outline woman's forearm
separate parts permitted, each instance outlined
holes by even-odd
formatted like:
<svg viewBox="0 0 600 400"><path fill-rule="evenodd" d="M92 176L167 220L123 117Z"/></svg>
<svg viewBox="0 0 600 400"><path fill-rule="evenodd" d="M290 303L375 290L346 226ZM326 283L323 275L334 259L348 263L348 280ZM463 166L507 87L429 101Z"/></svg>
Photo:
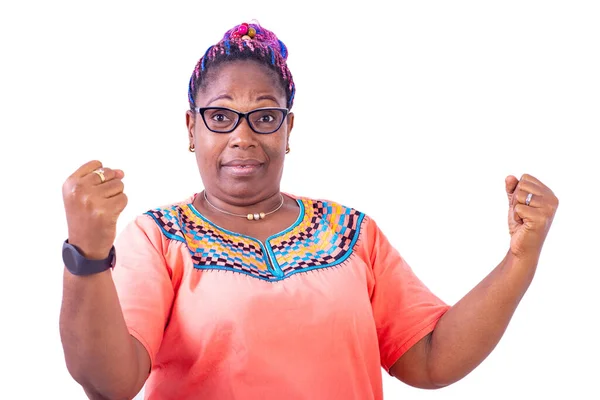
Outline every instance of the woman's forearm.
<svg viewBox="0 0 600 400"><path fill-rule="evenodd" d="M488 356L500 340L519 303L532 281L537 265L538 259L522 260L516 259L510 252L495 269L447 312L439 321L431 336L429 347L427 364L431 381L437 386L446 386L459 380L468 374Z"/></svg>
<svg viewBox="0 0 600 400"><path fill-rule="evenodd" d="M60 332L67 366L70 373L77 382L81 384L90 398L105 399L103 398L118 399L132 398L141 389L143 382L137 346L134 340L130 335L126 326L110 271L83 277L73 275L64 270L63 299L60 317Z"/></svg>

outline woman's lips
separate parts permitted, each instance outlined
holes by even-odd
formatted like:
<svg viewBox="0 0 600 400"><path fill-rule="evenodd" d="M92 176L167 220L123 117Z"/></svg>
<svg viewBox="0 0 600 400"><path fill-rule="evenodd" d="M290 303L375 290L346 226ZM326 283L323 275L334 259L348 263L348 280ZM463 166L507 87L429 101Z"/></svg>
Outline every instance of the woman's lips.
<svg viewBox="0 0 600 400"><path fill-rule="evenodd" d="M248 159L246 160L233 160L222 165L222 168L229 173L233 175L240 176L247 176L255 174L262 166L263 164L257 160L251 159L253 160Z"/></svg>

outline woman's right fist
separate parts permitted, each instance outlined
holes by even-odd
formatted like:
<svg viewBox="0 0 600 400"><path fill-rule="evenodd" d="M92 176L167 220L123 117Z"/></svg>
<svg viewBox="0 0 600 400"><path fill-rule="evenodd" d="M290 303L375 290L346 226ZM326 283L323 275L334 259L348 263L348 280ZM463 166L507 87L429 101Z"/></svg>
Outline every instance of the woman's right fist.
<svg viewBox="0 0 600 400"><path fill-rule="evenodd" d="M106 168L98 161L90 161L79 168L63 183L63 196L68 228L68 242L79 249L85 257L92 259L103 259L107 257L116 237L117 219L127 204L127 198L123 191L124 187L122 180L124 174L122 170Z"/></svg>

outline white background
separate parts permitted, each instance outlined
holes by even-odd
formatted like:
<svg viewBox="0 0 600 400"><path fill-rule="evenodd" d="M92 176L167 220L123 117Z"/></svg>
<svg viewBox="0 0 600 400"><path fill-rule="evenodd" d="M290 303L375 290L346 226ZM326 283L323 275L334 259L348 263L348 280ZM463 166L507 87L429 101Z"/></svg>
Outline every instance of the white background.
<svg viewBox="0 0 600 400"><path fill-rule="evenodd" d="M124 2L26 1L0 5L0 197L3 223L2 240L0 398L26 399L41 398L83 399L83 393L66 372L58 330L62 268L60 247L67 234L60 187L69 174L89 159L101 159L107 166L125 169L129 205L119 220L120 227L146 209L182 199L202 189L193 155L189 153L184 121L188 79L198 58L233 25L255 18L289 45L289 64L297 84L296 119L282 189L300 195L332 199L371 214L428 286L447 302L454 303L499 263L508 247L504 179L507 174L534 174L554 190L561 202L534 281L498 347L469 377L441 391L416 390L384 375L386 399L600 398L596 385L600 353L598 323L599 163L600 105L600 14L596 1L423 1L397 4L376 0L354 5L350 2L238 1Z"/></svg>

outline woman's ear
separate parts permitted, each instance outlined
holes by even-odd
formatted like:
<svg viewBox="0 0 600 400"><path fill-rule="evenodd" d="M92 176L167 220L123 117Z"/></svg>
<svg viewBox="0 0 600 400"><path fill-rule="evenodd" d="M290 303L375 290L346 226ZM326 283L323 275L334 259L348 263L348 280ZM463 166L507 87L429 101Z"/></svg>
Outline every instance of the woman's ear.
<svg viewBox="0 0 600 400"><path fill-rule="evenodd" d="M188 136L190 149L194 148L194 135L196 119L196 116L194 112L190 110L186 111L186 124L188 132Z"/></svg>
<svg viewBox="0 0 600 400"><path fill-rule="evenodd" d="M287 116L287 141L289 145L289 138L294 125L294 114L290 112Z"/></svg>

